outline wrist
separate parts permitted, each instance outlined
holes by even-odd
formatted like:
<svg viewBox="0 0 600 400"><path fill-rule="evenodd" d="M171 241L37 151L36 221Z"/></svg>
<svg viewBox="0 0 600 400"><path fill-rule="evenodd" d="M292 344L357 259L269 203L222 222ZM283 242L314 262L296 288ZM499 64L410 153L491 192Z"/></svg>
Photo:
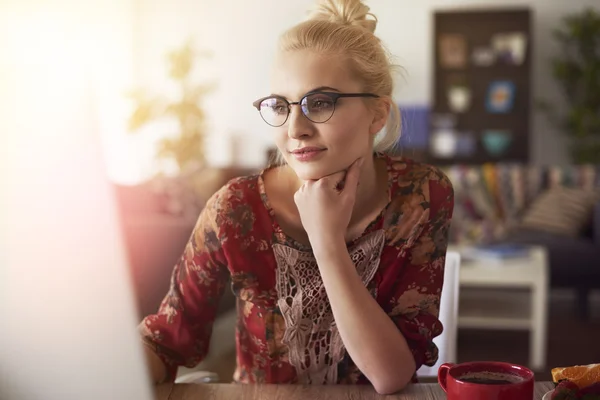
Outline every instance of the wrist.
<svg viewBox="0 0 600 400"><path fill-rule="evenodd" d="M344 236L342 235L335 236L327 236L319 238L313 242L311 240L311 245L314 255L317 260L322 259L326 259L337 258L341 255L347 255L348 252Z"/></svg>

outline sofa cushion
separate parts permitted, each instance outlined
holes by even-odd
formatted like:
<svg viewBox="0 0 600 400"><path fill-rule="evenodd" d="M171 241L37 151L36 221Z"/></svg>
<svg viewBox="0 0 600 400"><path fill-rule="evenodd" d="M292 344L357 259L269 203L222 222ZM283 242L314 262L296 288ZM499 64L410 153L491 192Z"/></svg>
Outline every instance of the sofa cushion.
<svg viewBox="0 0 600 400"><path fill-rule="evenodd" d="M532 205L546 191L556 187L563 187L586 190L600 190L600 165L581 165L553 166L531 165L508 162L482 165L471 165L457 164L445 167L444 170L453 183L455 195L455 211L450 236L453 243L488 243L504 237L507 230L519 226ZM592 237L591 232L585 233L585 227L581 232L584 238ZM593 237L599 237L600 229L593 228Z"/></svg>
<svg viewBox="0 0 600 400"><path fill-rule="evenodd" d="M524 228L573 237L579 236L585 228L587 228L591 219L593 208L599 196L597 191L557 186L546 191L542 194L538 198L527 211L524 216L521 225Z"/></svg>

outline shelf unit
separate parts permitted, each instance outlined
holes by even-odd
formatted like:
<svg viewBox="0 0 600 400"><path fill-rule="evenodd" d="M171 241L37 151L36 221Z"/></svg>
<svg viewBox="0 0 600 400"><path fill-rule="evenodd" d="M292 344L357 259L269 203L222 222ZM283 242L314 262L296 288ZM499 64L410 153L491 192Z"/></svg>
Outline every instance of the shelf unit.
<svg viewBox="0 0 600 400"><path fill-rule="evenodd" d="M427 161L440 165L453 163L477 164L502 161L527 162L529 158L531 98L531 64L532 44L531 13L528 8L511 8L509 9L447 10L435 12L434 16L433 75L433 102L432 115L451 114L456 118L455 131L471 134L475 144L475 150L470 154L441 157L429 150ZM478 66L472 62L473 49L485 46L489 47L495 34L518 32L524 34L527 39L525 58L521 65L512 65L497 63L490 66ZM515 87L515 95L512 110L506 113L496 114L487 111L486 102L489 86L492 81L512 81ZM445 35L460 35L465 39L466 51L466 64L459 68L450 68L442 64L440 53L440 41ZM448 96L449 86L456 80L462 81L470 90L471 97L470 106L464 113L453 113L449 107ZM483 144L482 138L484 130L509 130L512 134L512 141L506 151L499 155L495 155L487 151ZM433 129L429 136L430 142L433 134Z"/></svg>

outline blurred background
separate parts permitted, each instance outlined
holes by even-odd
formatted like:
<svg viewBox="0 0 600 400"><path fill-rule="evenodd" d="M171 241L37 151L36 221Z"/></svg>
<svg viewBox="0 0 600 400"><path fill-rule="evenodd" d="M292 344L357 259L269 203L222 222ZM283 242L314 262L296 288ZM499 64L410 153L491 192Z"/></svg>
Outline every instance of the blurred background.
<svg viewBox="0 0 600 400"><path fill-rule="evenodd" d="M155 311L167 290L172 269L206 200L232 177L261 171L274 147L269 129L252 106L252 101L269 93L269 73L278 35L304 18L313 1L235 0L106 0L68 1L1 0L0 7L0 171L4 189L1 221L19 226L22 216L9 209L16 204L38 209L45 192L57 187L38 180L36 170L55 167L59 174L86 173L77 155L89 134L101 137L107 177L114 189L140 317ZM454 181L457 200L451 243L459 248L511 241L544 249L541 281L548 281L547 320L541 318L544 357L536 369L544 375L552 365L599 362L600 310L600 196L600 5L598 0L372 0L366 2L379 20L376 32L401 67L394 95L403 115L403 135L395 152L441 166ZM532 324L504 324L506 315L491 323L466 315L458 340L458 359L499 359L528 364ZM228 378L233 369L235 300L230 293L223 300L214 339L210 360L201 366ZM69 156L58 165L48 165L47 155L58 149ZM564 214L564 205L585 197L578 214ZM559 222L548 224L547 215L560 215ZM512 343L509 352L493 343ZM497 295L500 299L514 296L510 291ZM77 186L60 189L77 192Z"/></svg>

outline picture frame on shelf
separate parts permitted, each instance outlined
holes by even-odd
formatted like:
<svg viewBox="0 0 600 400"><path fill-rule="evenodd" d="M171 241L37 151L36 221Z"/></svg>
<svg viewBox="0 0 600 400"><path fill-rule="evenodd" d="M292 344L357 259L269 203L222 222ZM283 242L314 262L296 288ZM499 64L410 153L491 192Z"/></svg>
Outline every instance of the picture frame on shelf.
<svg viewBox="0 0 600 400"><path fill-rule="evenodd" d="M439 42L439 55L440 63L443 68L454 69L464 69L467 65L467 45L466 38L460 34L448 34L450 33L441 35Z"/></svg>
<svg viewBox="0 0 600 400"><path fill-rule="evenodd" d="M506 80L498 80L496 81L492 81L489 85L486 100L486 108L489 113L507 113L512 111L515 97L515 90L516 90L514 82Z"/></svg>

